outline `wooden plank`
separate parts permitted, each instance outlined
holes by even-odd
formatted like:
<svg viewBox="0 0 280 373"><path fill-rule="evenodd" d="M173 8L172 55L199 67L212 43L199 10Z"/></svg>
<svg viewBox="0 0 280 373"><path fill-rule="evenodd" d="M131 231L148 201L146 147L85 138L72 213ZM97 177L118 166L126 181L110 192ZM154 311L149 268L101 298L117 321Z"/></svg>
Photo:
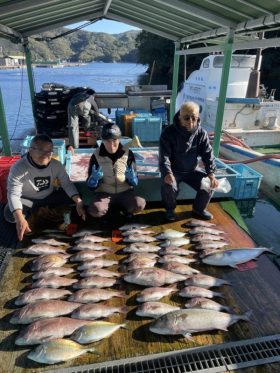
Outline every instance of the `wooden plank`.
<svg viewBox="0 0 280 373"><path fill-rule="evenodd" d="M30 349L28 348L15 346L14 341L20 327L9 324L9 315L13 310L13 300L30 282L30 275L27 264L30 259L23 256L18 249L8 266L0 285L0 319L1 361L0 372L7 373L43 372L52 369L57 369L103 362L152 354L246 339L277 334L280 330L279 310L280 306L280 272L264 254L258 259L256 268L242 272L228 267L211 267L200 263L193 266L205 273L231 281L232 286L224 286L217 289L225 295L225 299L218 301L231 307L237 313L243 313L249 310L253 310L252 323L241 321L231 326L228 332L220 331L206 332L202 334L194 334L192 341L179 337L162 336L151 333L148 329L151 319L142 319L136 316L135 311L137 306L136 295L143 288L132 284L122 283L116 287L126 291L127 299L115 299L109 302L115 305L125 305L129 307L128 315L115 315L107 319L116 322L127 322L127 329L122 329L118 331L109 338L102 340L97 346L100 356L88 353L76 359L54 366L44 366L28 360L26 356ZM163 208L147 209L136 217L138 222L150 224L155 233L171 228L183 231L185 230L182 226L191 216L191 205L179 205L176 210L179 220L173 223L165 223ZM228 247L254 247L255 245L252 239L223 211L218 203L210 203L210 210L214 215L214 223L224 230L230 243ZM245 371L257 373L276 372L275 367L279 369L279 363L262 367L251 368ZM114 248L115 253L110 257L119 260L125 257L121 249L125 246L121 243L107 243ZM183 305L185 300L174 294L162 300L172 304ZM86 223L92 228L98 227L96 220L90 220ZM110 235L112 227L106 227L105 234ZM27 246L30 242L26 241L23 246ZM112 267L117 271L117 267Z"/></svg>

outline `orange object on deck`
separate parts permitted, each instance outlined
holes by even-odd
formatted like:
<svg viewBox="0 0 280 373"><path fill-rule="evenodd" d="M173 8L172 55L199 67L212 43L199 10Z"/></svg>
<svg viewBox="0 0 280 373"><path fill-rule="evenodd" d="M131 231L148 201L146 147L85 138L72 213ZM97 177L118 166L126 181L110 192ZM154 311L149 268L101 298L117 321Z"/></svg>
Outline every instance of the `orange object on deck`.
<svg viewBox="0 0 280 373"><path fill-rule="evenodd" d="M118 242L122 241L123 237L122 238L121 231L119 230L113 230L112 233L112 242Z"/></svg>

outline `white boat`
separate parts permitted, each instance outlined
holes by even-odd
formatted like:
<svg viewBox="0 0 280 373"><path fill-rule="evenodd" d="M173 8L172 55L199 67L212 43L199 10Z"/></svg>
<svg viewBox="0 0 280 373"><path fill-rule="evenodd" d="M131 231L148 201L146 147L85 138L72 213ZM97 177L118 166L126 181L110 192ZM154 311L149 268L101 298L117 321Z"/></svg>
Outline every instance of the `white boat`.
<svg viewBox="0 0 280 373"><path fill-rule="evenodd" d="M263 92L259 97L251 98L246 98L247 91L250 74L254 67L256 56L246 55L233 55L231 65L222 127L223 133L220 145L220 156L232 161L250 163L250 167L254 169L263 175L261 187L273 200L280 203L280 101L275 101L273 95L274 89L267 98ZM211 55L203 59L199 70L194 71L184 83L182 90L178 94L176 102L177 111L183 101L190 100L197 102L200 106L202 123L209 132L214 131L223 63L223 55ZM272 150L272 154L268 149Z"/></svg>

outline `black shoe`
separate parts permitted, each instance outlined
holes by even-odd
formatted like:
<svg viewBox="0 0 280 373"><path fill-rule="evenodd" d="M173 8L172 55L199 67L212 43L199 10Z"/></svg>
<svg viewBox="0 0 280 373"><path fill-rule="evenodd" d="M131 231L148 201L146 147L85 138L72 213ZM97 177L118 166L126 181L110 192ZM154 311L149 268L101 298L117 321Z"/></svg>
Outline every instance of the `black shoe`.
<svg viewBox="0 0 280 373"><path fill-rule="evenodd" d="M192 210L192 216L196 218L198 218L204 220L209 220L213 219L213 216L209 211L205 210L201 211L203 212L197 212L199 211Z"/></svg>
<svg viewBox="0 0 280 373"><path fill-rule="evenodd" d="M174 221L176 220L176 216L174 212L174 210L167 210L166 213L166 220L169 221Z"/></svg>

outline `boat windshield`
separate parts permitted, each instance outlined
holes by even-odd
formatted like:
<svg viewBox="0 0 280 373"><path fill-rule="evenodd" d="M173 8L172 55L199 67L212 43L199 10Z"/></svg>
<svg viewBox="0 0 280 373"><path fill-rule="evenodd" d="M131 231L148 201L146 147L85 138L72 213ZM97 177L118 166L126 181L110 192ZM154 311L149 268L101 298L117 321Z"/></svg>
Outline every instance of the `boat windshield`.
<svg viewBox="0 0 280 373"><path fill-rule="evenodd" d="M231 63L231 67L236 68L253 68L254 66L255 56L250 55L246 56L242 55L233 55L232 58ZM224 57L223 55L216 55L213 61L213 67L216 68L221 68L223 67Z"/></svg>

